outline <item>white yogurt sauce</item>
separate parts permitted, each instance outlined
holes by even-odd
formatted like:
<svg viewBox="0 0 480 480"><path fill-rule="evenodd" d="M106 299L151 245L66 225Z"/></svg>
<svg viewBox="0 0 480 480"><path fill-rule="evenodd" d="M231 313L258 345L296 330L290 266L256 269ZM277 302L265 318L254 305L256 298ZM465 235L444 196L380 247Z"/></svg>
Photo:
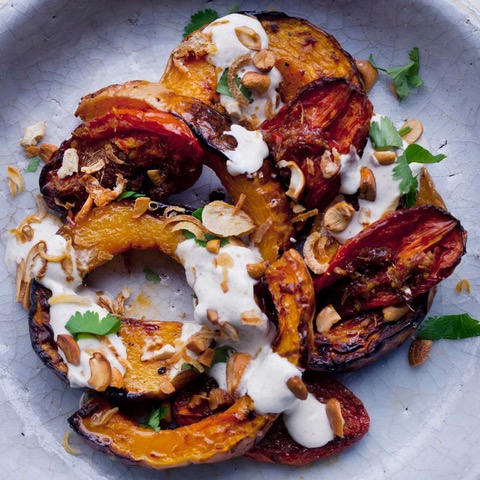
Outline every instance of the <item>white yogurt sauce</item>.
<svg viewBox="0 0 480 480"><path fill-rule="evenodd" d="M393 170L397 164L381 165L374 155L375 150L369 138L361 158L360 158L353 146L348 154L341 155L341 167L340 171L341 181L340 192L346 194L355 194L358 190L360 183L360 170L362 166L368 167L374 175L376 183L376 197L374 202L359 198L359 210L355 212L347 228L340 233L329 232L338 242L342 244L362 231L365 227L378 220L386 214L396 209L399 200L402 195L399 187L401 181L393 178ZM414 176L419 175L422 165L413 163L409 165ZM380 114L372 117L372 121L379 122L381 118ZM404 142L403 149L409 145Z"/></svg>

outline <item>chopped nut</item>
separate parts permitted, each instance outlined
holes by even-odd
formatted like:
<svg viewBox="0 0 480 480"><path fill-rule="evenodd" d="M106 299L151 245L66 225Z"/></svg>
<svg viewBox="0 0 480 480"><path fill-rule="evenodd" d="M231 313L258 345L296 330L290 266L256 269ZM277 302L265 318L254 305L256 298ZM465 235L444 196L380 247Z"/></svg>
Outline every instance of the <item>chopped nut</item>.
<svg viewBox="0 0 480 480"><path fill-rule="evenodd" d="M73 365L80 365L80 349L75 339L71 336L67 334L61 334L57 336L56 341L57 345L63 352L66 358L67 362Z"/></svg>
<svg viewBox="0 0 480 480"><path fill-rule="evenodd" d="M231 395L235 396L236 391L239 386L244 373L253 358L248 353L238 352L234 352L229 358L227 362L226 371L226 378L227 390Z"/></svg>
<svg viewBox="0 0 480 480"><path fill-rule="evenodd" d="M23 191L25 186L23 178L20 172L16 167L8 166L7 169L7 174L9 189L12 196L14 197Z"/></svg>
<svg viewBox="0 0 480 480"><path fill-rule="evenodd" d="M212 365L215 354L215 350L212 348L207 348L205 351L200 354L197 358L199 362L207 367L209 367Z"/></svg>
<svg viewBox="0 0 480 480"><path fill-rule="evenodd" d="M219 239L213 239L209 241L208 241L206 245L206 249L211 253L216 254L218 254L221 246L221 240Z"/></svg>
<svg viewBox="0 0 480 480"><path fill-rule="evenodd" d="M193 409L200 406L201 405L206 401L208 401L208 397L204 394L193 394L188 404L189 409Z"/></svg>
<svg viewBox="0 0 480 480"><path fill-rule="evenodd" d="M374 202L376 197L376 181L372 171L369 167L361 166L360 173L361 177L359 191L359 197L368 201Z"/></svg>
<svg viewBox="0 0 480 480"><path fill-rule="evenodd" d="M410 309L408 305L387 306L382 309L383 315L383 320L386 322L394 322L400 320Z"/></svg>
<svg viewBox="0 0 480 480"><path fill-rule="evenodd" d="M39 147L35 146L29 146L25 148L25 153L27 158L32 158L38 156L40 151Z"/></svg>
<svg viewBox="0 0 480 480"><path fill-rule="evenodd" d="M266 93L270 86L271 81L270 78L266 75L254 72L248 72L243 75L241 82L247 89L258 92L260 94Z"/></svg>
<svg viewBox="0 0 480 480"><path fill-rule="evenodd" d="M169 395L175 392L175 387L172 382L163 376L159 376L158 380L157 380L159 384L158 386L159 390L165 394Z"/></svg>
<svg viewBox="0 0 480 480"><path fill-rule="evenodd" d="M430 351L433 344L432 340L415 339L410 346L408 355L409 361L410 366L418 366L425 362L428 357Z"/></svg>
<svg viewBox="0 0 480 480"><path fill-rule="evenodd" d="M208 396L208 400L210 411L214 412L220 408L233 405L234 399L226 390L219 388L215 388L210 391Z"/></svg>
<svg viewBox="0 0 480 480"><path fill-rule="evenodd" d="M334 398L329 398L326 403L326 413L331 427L333 432L336 436L343 437L343 430L345 421L342 414L341 405L338 399Z"/></svg>
<svg viewBox="0 0 480 480"><path fill-rule="evenodd" d="M220 323L222 333L226 336L226 338L230 339L234 341L239 341L240 337L238 331L236 327L227 322L221 322L220 320L219 325Z"/></svg>
<svg viewBox="0 0 480 480"><path fill-rule="evenodd" d="M124 385L124 379L122 373L116 367L112 367L112 379L109 386L117 388L122 388Z"/></svg>
<svg viewBox="0 0 480 480"><path fill-rule="evenodd" d="M423 133L423 125L419 120L413 119L411 120L407 120L402 126L400 130L410 127L412 129L403 135L402 134L402 139L406 142L410 144L415 143L420 137Z"/></svg>
<svg viewBox="0 0 480 480"><path fill-rule="evenodd" d="M65 150L63 155L62 164L60 168L57 172L58 178L63 179L74 174L78 172L79 158L76 148L69 148Z"/></svg>
<svg viewBox="0 0 480 480"><path fill-rule="evenodd" d="M308 396L308 392L307 388L305 384L300 376L294 376L289 378L287 382L287 386L291 392L295 395L295 397L301 400L306 400Z"/></svg>
<svg viewBox="0 0 480 480"><path fill-rule="evenodd" d="M242 324L249 325L257 326L262 324L263 323L262 318L258 316L254 310L249 310L241 313L241 318Z"/></svg>
<svg viewBox="0 0 480 480"><path fill-rule="evenodd" d="M293 200L298 201L300 197L303 192L306 183L304 174L300 167L293 161L288 161L282 160L277 163L278 168L289 168L291 172L289 187L286 193L286 195L293 199Z"/></svg>
<svg viewBox="0 0 480 480"><path fill-rule="evenodd" d="M323 177L327 179L333 178L335 176L340 172L341 165L340 156L334 147L334 154L328 150L324 152L320 160L320 169Z"/></svg>
<svg viewBox="0 0 480 480"><path fill-rule="evenodd" d="M362 76L364 81L364 88L367 93L370 91L377 79L378 75L378 70L372 66L372 64L367 60L356 60L356 65Z"/></svg>
<svg viewBox="0 0 480 480"><path fill-rule="evenodd" d="M256 68L262 72L267 72L271 71L275 64L276 59L275 55L272 51L263 49L259 51L253 55L253 63Z"/></svg>
<svg viewBox="0 0 480 480"><path fill-rule="evenodd" d="M36 145L44 136L46 132L45 122L42 121L30 126L25 129L24 135L20 143L23 148Z"/></svg>
<svg viewBox="0 0 480 480"><path fill-rule="evenodd" d="M214 310L210 309L207 309L207 317L209 321L213 324L217 324L218 322L219 317L218 313Z"/></svg>
<svg viewBox="0 0 480 480"><path fill-rule="evenodd" d="M133 213L132 214L132 218L137 219L135 218L139 218L148 210L150 202L150 198L148 197L140 197L135 200Z"/></svg>
<svg viewBox="0 0 480 480"><path fill-rule="evenodd" d="M107 424L116 413L118 413L119 409L118 407L112 407L114 408L93 413L91 418L91 422L93 426L101 426Z"/></svg>
<svg viewBox="0 0 480 480"><path fill-rule="evenodd" d="M175 354L176 350L174 346L170 344L163 345L160 349L156 349L155 343L149 345L147 344L144 352L141 357L141 361L148 361L165 360L171 358Z"/></svg>
<svg viewBox="0 0 480 480"><path fill-rule="evenodd" d="M75 218L75 222L78 223L83 220L87 218L87 217L90 213L93 207L93 197L89 194L87 198L79 212L76 214Z"/></svg>
<svg viewBox="0 0 480 480"><path fill-rule="evenodd" d="M58 151L58 147L57 146L53 144L44 143L40 145L39 157L45 162L48 163Z"/></svg>
<svg viewBox="0 0 480 480"><path fill-rule="evenodd" d="M350 222L355 212L354 207L345 201L340 201L342 202L337 203L331 207L325 212L324 219L324 225L327 230L335 233L339 233L345 230Z"/></svg>
<svg viewBox="0 0 480 480"><path fill-rule="evenodd" d="M316 325L317 331L321 333L328 332L334 324L340 321L341 317L331 304L322 309L318 314L316 318Z"/></svg>
<svg viewBox="0 0 480 480"><path fill-rule="evenodd" d="M246 265L246 269L250 277L256 280L259 280L264 274L269 265L269 262L265 261L264 261L254 264L248 264Z"/></svg>
<svg viewBox="0 0 480 480"><path fill-rule="evenodd" d="M396 160L397 156L395 152L391 151L376 151L374 154L375 157L380 164L385 166L393 164Z"/></svg>
<svg viewBox="0 0 480 480"><path fill-rule="evenodd" d="M166 175L160 172L160 170L156 169L154 170L148 170L147 173L148 176L154 185L159 186L160 186L165 183L166 179Z"/></svg>
<svg viewBox="0 0 480 480"><path fill-rule="evenodd" d="M187 342L186 347L188 349L195 353L197 355L201 354L202 353L208 348L208 344L207 344L205 339L194 336Z"/></svg>
<svg viewBox="0 0 480 480"><path fill-rule="evenodd" d="M91 371L91 375L88 381L89 385L94 389L98 391L105 391L111 383L112 377L112 372L110 363L107 359L103 354L99 352L95 352L89 361Z"/></svg>
<svg viewBox="0 0 480 480"><path fill-rule="evenodd" d="M205 228L212 233L223 237L248 235L254 230L255 225L249 215L235 207L222 201L215 201L206 205L203 210L202 217L202 221Z"/></svg>
<svg viewBox="0 0 480 480"><path fill-rule="evenodd" d="M235 27L235 32L238 39L245 47L251 50L261 50L261 40L259 34L253 29L249 27L245 26Z"/></svg>

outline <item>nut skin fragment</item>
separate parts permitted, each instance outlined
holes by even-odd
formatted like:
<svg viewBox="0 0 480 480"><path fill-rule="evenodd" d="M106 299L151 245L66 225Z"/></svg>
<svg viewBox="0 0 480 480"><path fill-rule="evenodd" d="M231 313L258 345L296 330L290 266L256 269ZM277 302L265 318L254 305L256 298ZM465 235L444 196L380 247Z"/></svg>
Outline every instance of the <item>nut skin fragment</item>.
<svg viewBox="0 0 480 480"><path fill-rule="evenodd" d="M382 309L383 315L383 320L386 322L394 322L399 320L411 309L406 305L402 305L398 306L387 306Z"/></svg>
<svg viewBox="0 0 480 480"><path fill-rule="evenodd" d="M64 353L68 363L77 366L80 364L80 349L75 339L71 336L67 334L59 334L56 341L57 345Z"/></svg>
<svg viewBox="0 0 480 480"><path fill-rule="evenodd" d="M89 385L94 389L98 391L105 391L111 383L112 379L112 371L110 363L107 359L103 354L99 352L95 352L89 360L90 367L91 371L91 375L88 381Z"/></svg>
<svg viewBox="0 0 480 480"><path fill-rule="evenodd" d="M356 65L358 69L362 75L364 80L364 89L367 94L371 89L375 83L378 77L378 70L372 66L372 64L367 60L356 60Z"/></svg>
<svg viewBox="0 0 480 480"><path fill-rule="evenodd" d="M235 32L238 39L245 47L251 50L257 50L257 51L261 49L261 40L259 34L253 29L249 27L245 26L242 26L235 28Z"/></svg>
<svg viewBox="0 0 480 480"><path fill-rule="evenodd" d="M254 72L247 72L242 78L241 82L247 89L255 91L261 94L266 92L270 86L271 81L269 77L263 74L258 73Z"/></svg>
<svg viewBox="0 0 480 480"><path fill-rule="evenodd" d="M300 376L294 376L289 378L287 382L287 386L291 392L295 395L295 397L301 400L306 400L308 396L308 392L307 388Z"/></svg>
<svg viewBox="0 0 480 480"><path fill-rule="evenodd" d="M374 153L375 157L380 164L384 166L393 164L396 160L397 156L395 152L391 151L378 151Z"/></svg>
<svg viewBox="0 0 480 480"><path fill-rule="evenodd" d="M345 230L350 222L350 221L353 216L355 211L352 205L345 201L342 201L330 207L325 213L324 218L324 225L327 230L335 233L339 233Z"/></svg>
<svg viewBox="0 0 480 480"><path fill-rule="evenodd" d="M424 363L428 357L430 351L433 344L432 340L415 339L410 346L408 356L410 366L418 366Z"/></svg>
<svg viewBox="0 0 480 480"><path fill-rule="evenodd" d="M359 197L368 201L374 202L376 198L376 181L374 176L371 170L367 167L363 166L360 170L361 177L359 191Z"/></svg>
<svg viewBox="0 0 480 480"><path fill-rule="evenodd" d="M253 63L256 68L262 72L267 72L271 71L275 64L276 59L275 55L272 51L263 49L257 52L253 57Z"/></svg>
<svg viewBox="0 0 480 480"><path fill-rule="evenodd" d="M334 398L329 398L326 403L326 413L331 427L333 432L336 436L343 437L343 428L345 422L341 410L341 405L338 399Z"/></svg>
<svg viewBox="0 0 480 480"><path fill-rule="evenodd" d="M229 357L226 368L226 379L227 389L230 394L234 396L246 369L250 363L252 359L251 355L247 353L241 352L235 352Z"/></svg>
<svg viewBox="0 0 480 480"><path fill-rule="evenodd" d="M411 130L403 135L402 134L402 139L406 142L410 144L415 143L420 137L423 133L423 126L420 121L415 119L411 119L406 121L402 126L400 130L401 130L407 127L411 127Z"/></svg>

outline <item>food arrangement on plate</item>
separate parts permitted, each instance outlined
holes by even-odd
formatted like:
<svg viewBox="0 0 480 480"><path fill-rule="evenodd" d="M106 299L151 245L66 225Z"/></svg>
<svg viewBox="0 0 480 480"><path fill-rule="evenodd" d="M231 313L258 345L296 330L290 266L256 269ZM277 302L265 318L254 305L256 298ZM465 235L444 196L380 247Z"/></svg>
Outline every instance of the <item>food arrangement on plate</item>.
<svg viewBox="0 0 480 480"><path fill-rule="evenodd" d="M411 120L398 130L389 118L375 113L367 94L378 71L370 62L356 62L330 35L306 21L277 13L234 14L199 25L173 50L160 82L135 81L109 86L82 99L75 114L83 121L58 149L35 145L43 132L28 130L23 143L27 153L42 154L47 161L40 174L40 192L53 214L43 209L12 230L8 262L17 269L17 299L28 310L32 346L47 366L69 386L89 389L92 397L68 420L73 429L94 447L130 463L157 468L169 468L194 463L215 462L242 455L260 461L301 466L337 452L358 441L368 431L369 417L360 400L329 374L353 370L373 362L411 337L427 314L438 283L451 274L465 252L466 234L459 221L448 212L424 165L443 160L421 146L422 123ZM194 294L194 316L182 322L127 318L124 292L116 298L85 287L87 275L116 256L131 249L158 250L182 264ZM168 196L193 186L205 165L215 172L232 201L209 201L201 209L169 204ZM407 94L409 86L419 86L417 50L410 52L411 63L395 86L399 98ZM419 363L430 341L423 339L413 342L412 363Z"/></svg>

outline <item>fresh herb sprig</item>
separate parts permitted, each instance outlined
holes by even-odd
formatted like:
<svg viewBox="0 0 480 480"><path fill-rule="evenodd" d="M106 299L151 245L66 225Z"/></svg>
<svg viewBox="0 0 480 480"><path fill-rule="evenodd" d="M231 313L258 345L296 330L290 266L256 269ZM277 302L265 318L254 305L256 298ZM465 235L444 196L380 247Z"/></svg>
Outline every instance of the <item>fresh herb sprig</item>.
<svg viewBox="0 0 480 480"><path fill-rule="evenodd" d="M210 23L219 18L218 14L215 10L211 9L206 9L204 10L198 11L192 15L191 14L190 22L185 26L184 30L183 37L185 37L194 31L200 28L204 25Z"/></svg>
<svg viewBox="0 0 480 480"><path fill-rule="evenodd" d="M219 93L232 98L232 94L228 85L228 76L229 68L226 68L223 72L218 82L216 91ZM236 84L239 88L242 95L248 99L249 103L253 103L252 92L246 88L241 83L241 78L237 75L235 79Z"/></svg>
<svg viewBox="0 0 480 480"><path fill-rule="evenodd" d="M28 165L24 170L26 172L36 172L40 164L40 158L38 157L34 157L30 159L30 161Z"/></svg>
<svg viewBox="0 0 480 480"><path fill-rule="evenodd" d="M417 338L424 340L455 339L462 339L480 336L480 321L473 318L467 313L463 313L465 314L437 316L431 317L421 324L418 330Z"/></svg>
<svg viewBox="0 0 480 480"><path fill-rule="evenodd" d="M145 279L154 283L158 283L157 284L161 282L161 276L149 268L147 267L146 266L143 270L143 272L145 275Z"/></svg>
<svg viewBox="0 0 480 480"><path fill-rule="evenodd" d="M142 193L140 193L133 191L123 191L116 199L117 202L122 200L125 199L129 199L134 200L138 198L146 197L146 195Z"/></svg>
<svg viewBox="0 0 480 480"><path fill-rule="evenodd" d="M164 404L160 406L152 409L147 418L145 422L139 425L144 428L149 428L157 432L161 430L160 421L167 417L168 412L168 408Z"/></svg>
<svg viewBox="0 0 480 480"><path fill-rule="evenodd" d="M74 315L71 316L65 326L68 331L77 339L79 335L86 334L92 334L100 336L105 336L119 331L121 327L121 322L119 318L109 313L104 318L100 319L98 312L89 310L83 313L77 311Z"/></svg>
<svg viewBox="0 0 480 480"><path fill-rule="evenodd" d="M215 348L213 362L212 360L212 365L216 364L217 363L225 363L229 360L228 359L232 354L232 353L236 352L236 349L232 347L227 345L223 345Z"/></svg>
<svg viewBox="0 0 480 480"><path fill-rule="evenodd" d="M425 83L419 75L419 52L418 47L414 47L409 53L410 62L406 65L390 69L377 66L373 58L372 54L370 54L369 60L373 67L388 74L392 79L395 91L399 99L402 100L409 95L412 88L417 88L423 85Z"/></svg>

